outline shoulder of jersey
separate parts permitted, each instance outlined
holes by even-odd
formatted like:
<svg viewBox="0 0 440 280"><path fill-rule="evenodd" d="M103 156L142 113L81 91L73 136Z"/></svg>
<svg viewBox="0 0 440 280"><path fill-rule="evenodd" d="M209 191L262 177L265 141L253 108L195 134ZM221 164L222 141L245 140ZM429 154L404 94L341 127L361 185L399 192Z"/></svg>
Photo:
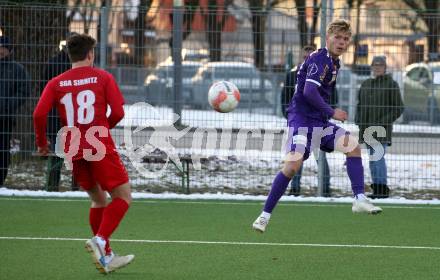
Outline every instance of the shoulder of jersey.
<svg viewBox="0 0 440 280"><path fill-rule="evenodd" d="M322 59L326 60L331 58L330 57L326 48L320 48L322 49L315 50L315 51L311 53L309 57L313 59Z"/></svg>

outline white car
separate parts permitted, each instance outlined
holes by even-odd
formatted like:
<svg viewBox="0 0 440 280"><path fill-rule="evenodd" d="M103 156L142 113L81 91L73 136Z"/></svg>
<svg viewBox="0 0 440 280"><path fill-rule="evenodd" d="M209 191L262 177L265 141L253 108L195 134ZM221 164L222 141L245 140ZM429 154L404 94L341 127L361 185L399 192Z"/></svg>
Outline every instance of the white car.
<svg viewBox="0 0 440 280"><path fill-rule="evenodd" d="M424 120L433 123L440 123L440 62L431 62L429 63L416 63L408 65L405 69L404 80L404 102L405 106L404 117L404 121L407 122L413 120Z"/></svg>
<svg viewBox="0 0 440 280"><path fill-rule="evenodd" d="M208 108L209 106L207 97L210 86L215 82L220 81L228 81L234 83L240 91L241 97L239 107L243 108L254 107L271 107L276 103L276 99L273 86L270 80L264 78L259 70L252 64L244 62L231 62L209 62L200 67L196 75L191 79L192 87L191 94L191 99L194 105L199 108Z"/></svg>
<svg viewBox="0 0 440 280"><path fill-rule="evenodd" d="M145 89L146 101L151 104L165 106L169 105L170 106L175 102L173 93L174 79L174 63L171 61L165 61L158 65L153 73L147 76L144 83ZM182 61L182 103L185 104L191 103L190 91L192 86L191 79L203 64L204 63L193 61Z"/></svg>

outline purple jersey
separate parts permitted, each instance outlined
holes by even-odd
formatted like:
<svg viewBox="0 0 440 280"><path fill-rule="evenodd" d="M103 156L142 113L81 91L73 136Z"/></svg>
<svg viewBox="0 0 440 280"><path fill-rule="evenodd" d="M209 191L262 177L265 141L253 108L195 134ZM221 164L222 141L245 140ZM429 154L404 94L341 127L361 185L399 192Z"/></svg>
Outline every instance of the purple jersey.
<svg viewBox="0 0 440 280"><path fill-rule="evenodd" d="M327 48L322 48L310 54L306 60L301 65L298 72L296 87L294 96L291 101L288 110L288 123L295 123L296 118L303 120L306 119L311 119L319 121L328 121L332 114L333 110L329 104L330 97L334 90L337 74L340 67L339 59L332 59L328 52ZM305 97L304 91L306 83L313 83L318 87L318 91L324 102L321 100L311 100Z"/></svg>

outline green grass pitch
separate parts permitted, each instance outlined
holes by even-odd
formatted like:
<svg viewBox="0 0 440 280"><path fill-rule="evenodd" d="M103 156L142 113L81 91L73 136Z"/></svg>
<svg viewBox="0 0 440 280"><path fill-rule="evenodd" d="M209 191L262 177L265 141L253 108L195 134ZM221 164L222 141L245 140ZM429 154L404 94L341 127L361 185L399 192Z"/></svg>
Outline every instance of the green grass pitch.
<svg viewBox="0 0 440 280"><path fill-rule="evenodd" d="M64 199L10 198L2 197L0 201L0 279L102 279L106 277L114 279L228 279L262 279L266 280L283 279L440 279L440 206L383 206L384 213L377 216L353 215L349 204L280 203L274 212L266 233L259 234L251 230L251 225L262 208L262 202L193 201L175 200L135 200L121 225L113 236L112 248L119 254L133 253L137 256L132 264L107 276L98 273L84 247L85 240L91 237L88 222L88 201L84 199Z"/></svg>

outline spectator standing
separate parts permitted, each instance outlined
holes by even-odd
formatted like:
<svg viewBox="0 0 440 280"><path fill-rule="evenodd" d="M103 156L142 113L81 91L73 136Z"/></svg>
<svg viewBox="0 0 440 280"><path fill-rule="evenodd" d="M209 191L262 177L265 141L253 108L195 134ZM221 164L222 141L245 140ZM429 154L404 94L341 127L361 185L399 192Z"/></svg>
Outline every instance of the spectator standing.
<svg viewBox="0 0 440 280"><path fill-rule="evenodd" d="M66 40L61 40L59 47L59 51L52 57L48 60L43 70L41 92L42 92L47 83L53 78L63 73L71 68L71 64L68 55L66 47ZM47 165L48 173L46 185L46 191L59 191L59 187L61 174L61 170L63 163L63 159L56 156L49 156ZM49 112L47 131L51 151L55 150L56 137L58 132L61 128L61 123L55 108L54 108ZM79 187L72 176L72 190L78 190ZM76 34L75 32L68 32L66 38Z"/></svg>
<svg viewBox="0 0 440 280"><path fill-rule="evenodd" d="M373 192L370 198L388 198L390 190L387 183L387 167L385 159L386 148L392 144L392 137L393 123L403 112L404 107L401 96L398 84L393 79L390 74L386 73L386 56L375 56L372 61L372 67L373 77L366 80L362 83L358 95L358 102L356 112L355 122L359 127L359 137L360 143L371 142L366 139L364 133L367 128L371 126L381 126L385 128L386 135L378 136L376 132L371 136L376 140L376 144L370 145L366 144L370 157L369 164L372 180L371 188ZM375 152L381 153L378 160L372 157ZM383 153L380 152L383 147Z"/></svg>
<svg viewBox="0 0 440 280"><path fill-rule="evenodd" d="M12 43L8 37L4 36L0 36L0 186L4 185L5 180L8 173L8 169L10 161L10 142L17 115L18 110L26 101L30 93L30 89L29 85L28 76L23 65L13 60L11 56L13 52Z"/></svg>

